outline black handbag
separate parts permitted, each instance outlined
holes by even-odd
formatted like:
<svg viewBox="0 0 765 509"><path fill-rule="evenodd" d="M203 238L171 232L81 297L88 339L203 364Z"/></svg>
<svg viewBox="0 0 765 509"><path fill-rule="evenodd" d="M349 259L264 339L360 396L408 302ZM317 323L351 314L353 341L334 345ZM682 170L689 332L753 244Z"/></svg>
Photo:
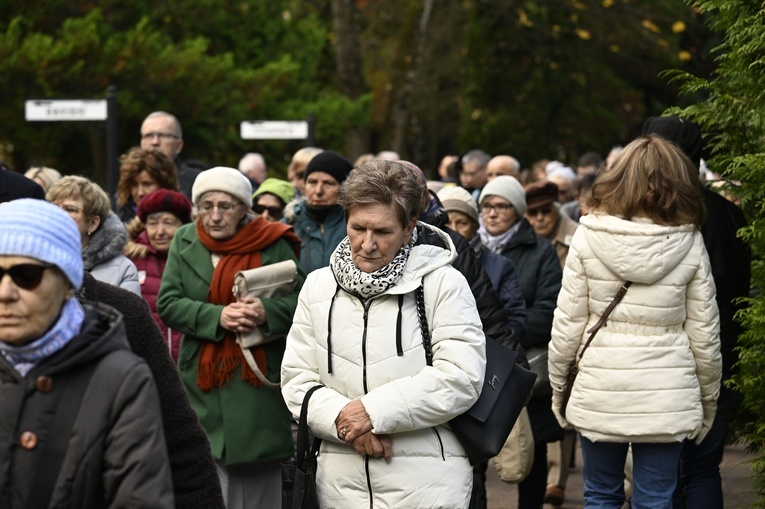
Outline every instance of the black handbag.
<svg viewBox="0 0 765 509"><path fill-rule="evenodd" d="M319 385L310 389L305 395L301 408L301 412L298 426L296 460L285 461L281 464L282 484L282 509L320 509L316 487L317 456L321 442L320 438L314 438L312 445L309 435L307 420L308 403L311 396L316 390L324 386Z"/></svg>
<svg viewBox="0 0 765 509"><path fill-rule="evenodd" d="M484 384L479 398L469 410L449 421L450 427L467 452L471 465L481 463L497 455L504 445L523 408L529 402L536 377L534 373L517 364L518 352L505 347L493 339L486 337L486 368ZM416 291L417 307L427 364L432 365L433 356L430 331L425 314L424 295L422 285Z"/></svg>

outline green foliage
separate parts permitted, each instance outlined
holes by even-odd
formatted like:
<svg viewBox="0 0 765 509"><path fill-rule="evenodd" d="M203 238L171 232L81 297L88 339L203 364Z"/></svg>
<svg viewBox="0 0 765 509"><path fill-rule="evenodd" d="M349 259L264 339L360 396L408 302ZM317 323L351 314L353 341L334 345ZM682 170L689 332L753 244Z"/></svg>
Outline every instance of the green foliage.
<svg viewBox="0 0 765 509"><path fill-rule="evenodd" d="M733 377L732 384L744 397L738 437L743 438L757 455L752 464L756 490L760 497L757 507L765 507L765 292L765 158L763 143L765 136L765 89L761 86L765 79L765 14L761 3L749 0L708 0L690 2L694 7L705 12L710 27L723 34L723 41L714 51L718 67L710 79L701 78L681 72L670 72L666 75L681 85L681 92L688 94L704 94L704 100L684 108L670 111L695 120L709 136L713 156L708 163L726 178L741 182L738 193L750 224L739 233L751 246L754 260L752 270L752 293L747 308L737 315L747 330L739 339L739 373Z"/></svg>
<svg viewBox="0 0 765 509"><path fill-rule="evenodd" d="M182 158L234 166L245 151L262 151L275 174L282 174L291 155L303 142L240 140L239 123L244 120L304 119L312 112L316 118L316 145L342 151L351 132L370 132L369 151L394 148L428 170L445 154L481 147L492 153L513 153L526 165L539 158L557 157L572 162L579 153L593 149L602 152L633 137L645 117L676 103L675 90L657 78L658 70L678 66L701 77L707 75L708 32L682 0L474 0L454 2L392 0L384 2L355 1L354 21L359 35L366 93L353 100L339 92L334 43L344 34L333 34L330 0L204 0L167 2L102 0L0 0L0 72L4 78L0 84L0 158L12 157L12 165L19 169L42 162L68 173L84 173L104 182L104 126L100 123L25 123L22 103L29 98L103 98L109 85L118 86L120 153L137 144L140 122L147 113L161 109L177 114L183 125L185 142ZM423 16L427 4L433 6L429 16Z"/></svg>
<svg viewBox="0 0 765 509"><path fill-rule="evenodd" d="M302 145L297 142L246 141L239 138L239 125L242 120L305 119L312 111L318 118L316 144L343 147L344 127L369 121L367 96L351 102L336 93L326 69L334 65L327 50L328 35L327 22L319 18L316 10L294 1L261 2L254 0L230 3L226 10L219 1L187 2L181 10L177 4L101 1L97 9L88 4L49 0L27 4L0 0L4 12L19 14L0 24L0 94L5 98L0 108L0 141L20 171L32 164L48 164L68 173L82 173L105 183L105 127L103 123L28 123L24 121L24 100L35 98L103 98L109 85L116 85L118 93L120 153L137 144L140 122L150 111L165 110L177 114L184 127L184 158L234 166L245 151L263 151L275 174L283 173L291 153Z"/></svg>
<svg viewBox="0 0 765 509"><path fill-rule="evenodd" d="M467 68L471 77L467 88L460 140L464 147L483 147L494 153L511 153L527 165L540 158L557 158L573 163L577 156L590 149L605 153L615 144L621 144L635 135L646 117L657 114L675 101L674 89L661 83L657 76L661 69L680 65L700 50L689 41L694 40L701 24L692 11L680 3L657 1L636 2L591 0L557 1L516 0L503 2L484 0L475 2L467 34Z"/></svg>

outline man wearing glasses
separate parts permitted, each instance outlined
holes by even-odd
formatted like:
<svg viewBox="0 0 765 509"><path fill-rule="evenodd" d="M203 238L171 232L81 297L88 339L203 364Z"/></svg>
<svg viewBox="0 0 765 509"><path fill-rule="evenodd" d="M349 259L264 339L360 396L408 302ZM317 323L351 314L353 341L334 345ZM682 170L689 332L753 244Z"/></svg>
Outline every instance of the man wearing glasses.
<svg viewBox="0 0 765 509"><path fill-rule="evenodd" d="M177 118L172 114L162 111L155 111L147 116L141 125L141 148L145 150L157 150L163 153L171 160L175 162L181 191L190 199L192 186L200 170L193 167L183 162L179 157L184 144L181 125Z"/></svg>

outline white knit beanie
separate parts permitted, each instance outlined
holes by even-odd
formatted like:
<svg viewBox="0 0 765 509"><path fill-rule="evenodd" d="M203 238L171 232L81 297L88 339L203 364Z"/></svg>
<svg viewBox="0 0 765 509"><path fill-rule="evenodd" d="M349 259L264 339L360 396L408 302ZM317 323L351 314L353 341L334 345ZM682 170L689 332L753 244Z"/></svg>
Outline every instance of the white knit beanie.
<svg viewBox="0 0 765 509"><path fill-rule="evenodd" d="M460 212L466 215L477 224L479 223L478 214L478 209L475 201L470 193L462 187L453 186L446 186L437 193L437 197L442 204L445 211L453 211Z"/></svg>
<svg viewBox="0 0 765 509"><path fill-rule="evenodd" d="M228 167L214 167L200 173L196 178L192 188L192 201L195 206L199 206L199 201L202 195L212 191L225 192L237 198L249 209L252 207L252 185L245 175L236 169Z"/></svg>
<svg viewBox="0 0 765 509"><path fill-rule="evenodd" d="M525 215L526 209L525 191L519 181L515 178L511 176L498 176L488 183L482 190L479 197L479 203L483 203L484 199L489 196L498 196L505 199L510 202L517 212L521 217Z"/></svg>
<svg viewBox="0 0 765 509"><path fill-rule="evenodd" d="M83 278L83 267L81 238L75 222L69 215L57 206L42 200L34 199L18 199L0 205L0 255L33 258L57 266L77 290L81 286Z"/></svg>

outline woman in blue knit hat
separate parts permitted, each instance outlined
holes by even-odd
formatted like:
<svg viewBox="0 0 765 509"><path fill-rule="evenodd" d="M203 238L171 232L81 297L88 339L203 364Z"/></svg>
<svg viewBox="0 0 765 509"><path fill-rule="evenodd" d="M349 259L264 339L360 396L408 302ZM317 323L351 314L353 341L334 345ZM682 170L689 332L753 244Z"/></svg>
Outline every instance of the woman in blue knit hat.
<svg viewBox="0 0 765 509"><path fill-rule="evenodd" d="M113 507L174 508L171 476L155 382L146 363L129 350L121 315L111 308L95 303L79 303L73 296L84 280L80 238L75 222L61 208L41 200L23 199L0 205L0 395L0 508L9 509L53 507L102 508Z"/></svg>

